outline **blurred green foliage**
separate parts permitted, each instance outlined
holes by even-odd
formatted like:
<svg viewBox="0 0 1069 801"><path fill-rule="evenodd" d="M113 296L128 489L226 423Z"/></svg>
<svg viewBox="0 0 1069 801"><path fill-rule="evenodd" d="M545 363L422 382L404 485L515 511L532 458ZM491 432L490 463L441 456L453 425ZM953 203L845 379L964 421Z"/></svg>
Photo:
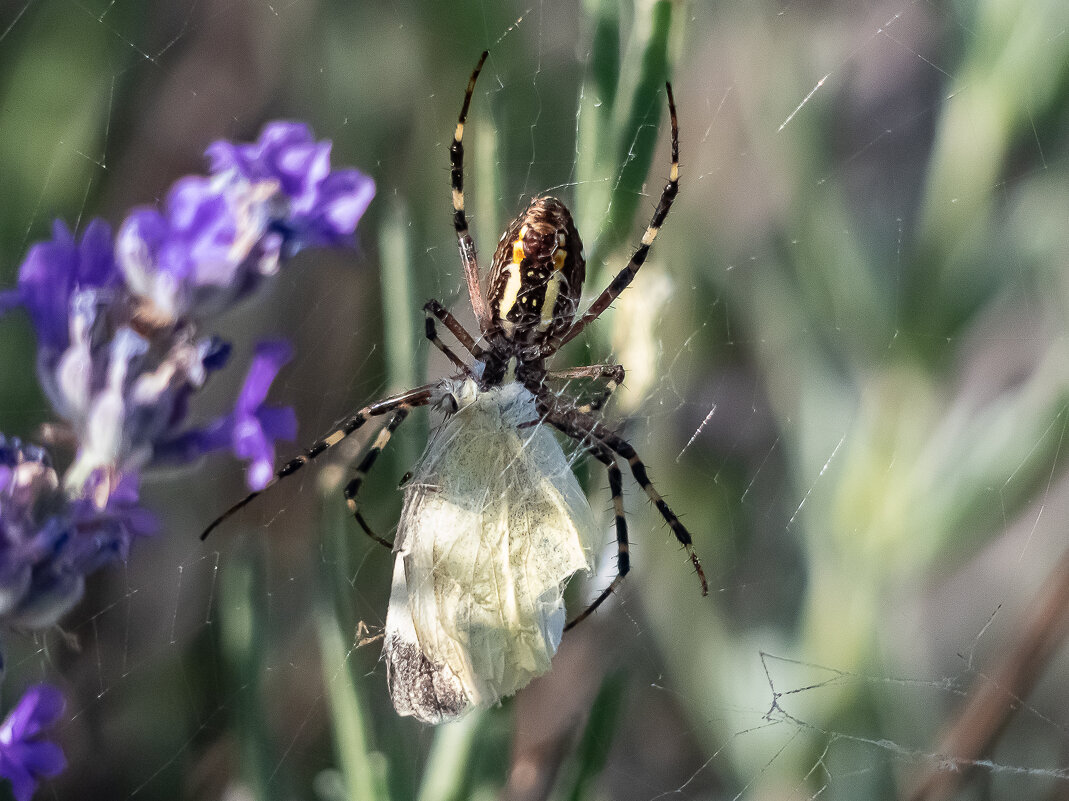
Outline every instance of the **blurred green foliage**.
<svg viewBox="0 0 1069 801"><path fill-rule="evenodd" d="M99 577L61 636L7 644L7 687L62 675L75 714L62 735L73 768L53 785L60 798L223 798L239 784L254 798L612 798L899 799L939 759L933 753L972 679L1014 646L1031 597L1065 546L1069 295L1069 8L1060 0L979 0L955 3L548 3L188 3L43 1L0 10L0 281L10 286L24 252L59 216L73 226L159 199L214 137L250 137L272 116L303 118L334 143L334 161L369 170L380 187L355 254L304 253L270 293L220 325L246 355L255 339L282 334L295 340L299 356L273 394L297 407L307 441L352 407L446 369L421 338L420 303L432 296L463 310L460 264L449 219L448 146L468 74L482 48L492 53L473 102L467 163L469 208L484 271L502 226L536 193L549 190L571 204L587 244L589 299L626 263L662 187L669 164L663 81L673 80L681 125L682 191L635 286L559 362L574 364L619 358L630 377L607 413L650 464L654 480L692 529L715 591L702 600L684 558L632 486L628 493L635 567L619 600L566 637L553 672L503 707L433 731L392 714L374 636L384 621L391 559L360 535L339 498L345 458L278 490L205 549L196 531L241 491L237 468L221 460L146 488L168 531L136 552L126 570ZM1057 660L989 756L995 766L964 786L960 798L1049 798L1065 792L1067 664ZM0 322L0 430L27 437L50 415L34 383L30 327L15 315ZM399 480L420 452L429 424L421 417L401 429L364 488L366 513L383 532L397 519ZM610 518L602 471L583 467L595 510Z"/></svg>

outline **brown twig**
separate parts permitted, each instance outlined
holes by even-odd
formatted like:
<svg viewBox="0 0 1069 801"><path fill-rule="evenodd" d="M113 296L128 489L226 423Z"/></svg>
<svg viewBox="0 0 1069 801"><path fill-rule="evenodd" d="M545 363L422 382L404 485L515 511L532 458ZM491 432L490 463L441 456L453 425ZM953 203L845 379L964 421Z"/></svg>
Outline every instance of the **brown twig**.
<svg viewBox="0 0 1069 801"><path fill-rule="evenodd" d="M1038 594L1015 645L991 673L979 675L959 716L944 734L938 748L939 759L922 778L908 797L910 801L938 801L949 797L991 751L1014 714L1034 687L1049 661L1069 633L1069 550L1055 567Z"/></svg>

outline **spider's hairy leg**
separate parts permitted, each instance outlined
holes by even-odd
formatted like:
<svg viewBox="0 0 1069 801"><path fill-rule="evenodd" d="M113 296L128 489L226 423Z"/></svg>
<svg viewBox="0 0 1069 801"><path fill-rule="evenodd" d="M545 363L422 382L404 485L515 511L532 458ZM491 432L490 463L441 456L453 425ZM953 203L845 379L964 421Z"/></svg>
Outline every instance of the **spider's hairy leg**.
<svg viewBox="0 0 1069 801"><path fill-rule="evenodd" d="M576 409L558 409L543 399L540 403L541 413L545 420L564 433L590 447L599 443L627 461L634 478L656 507L671 529L676 538L685 549L699 578L703 596L708 595L708 583L699 559L693 547L693 541L689 532L654 487L649 478L644 464L631 445L594 418Z"/></svg>
<svg viewBox="0 0 1069 801"><path fill-rule="evenodd" d="M568 631L591 615L619 586L630 569L629 546L627 528L623 505L621 472L611 451L603 445L597 444L588 449L593 456L606 465L615 515L615 525L618 549L617 562L617 574L607 588L582 612L565 626L564 631Z"/></svg>
<svg viewBox="0 0 1069 801"><path fill-rule="evenodd" d="M436 300L431 300L424 306L425 320L425 335L432 344L449 358L460 371L474 380L475 376L470 367L447 345L438 336L435 318L441 320L467 350L474 356L481 353L471 338L455 318Z"/></svg>
<svg viewBox="0 0 1069 801"><path fill-rule="evenodd" d="M488 51L484 51L470 77L450 150L452 199L454 212L454 222L460 253L463 263L468 291L473 310L481 331L486 332L490 324L490 315L481 289L475 244L469 232L464 208L465 204L463 186L463 134L470 105L477 79L488 55Z"/></svg>
<svg viewBox="0 0 1069 801"><path fill-rule="evenodd" d="M403 407L407 409L426 405L431 401L436 384L429 384L379 401L369 405L342 420L333 431L316 441L303 452L282 466L263 489L249 493L246 497L231 507L209 524L200 537L203 542L214 529L246 506L257 497L283 479L293 474L327 450L343 440L366 423L369 418L387 414Z"/></svg>
<svg viewBox="0 0 1069 801"><path fill-rule="evenodd" d="M385 427L381 429L373 444L357 467L355 475L347 484L343 494L352 515L367 535L375 541L392 551L393 543L374 533L361 514L357 500L357 496L362 485L373 466L378 456L387 445L392 435L405 419L412 407L406 404L399 407Z"/></svg>
<svg viewBox="0 0 1069 801"><path fill-rule="evenodd" d="M606 383L605 387L593 398L589 402L575 406L578 411L586 413L600 410L608 400L615 390L623 383L625 376L625 368L618 364L596 364L548 372L546 378L555 380L581 378L588 378L598 380L604 379Z"/></svg>
<svg viewBox="0 0 1069 801"><path fill-rule="evenodd" d="M597 422L595 435L618 455L627 460L633 476L663 517L677 539L684 547L700 580L703 597L708 595L708 583L698 556L693 547L692 536L654 487L648 477L645 465L629 443Z"/></svg>
<svg viewBox="0 0 1069 801"><path fill-rule="evenodd" d="M671 124L671 142L672 160L669 180L662 192L658 205L637 249L626 267L618 273L611 283L594 301L583 315L565 332L557 340L547 343L547 353L554 351L573 339L591 322L602 314L630 284L646 259L648 252L667 216L679 189L679 167L678 122L671 84L665 83Z"/></svg>

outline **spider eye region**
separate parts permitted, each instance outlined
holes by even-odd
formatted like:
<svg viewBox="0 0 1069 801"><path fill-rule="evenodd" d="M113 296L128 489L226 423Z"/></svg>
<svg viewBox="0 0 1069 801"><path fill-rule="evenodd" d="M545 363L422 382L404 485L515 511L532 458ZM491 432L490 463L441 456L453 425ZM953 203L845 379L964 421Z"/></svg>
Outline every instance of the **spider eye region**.
<svg viewBox="0 0 1069 801"><path fill-rule="evenodd" d="M539 343L569 327L574 318L585 275L585 261L582 250L582 243L570 214L562 202L549 196L535 199L509 226L499 243L490 272L488 302L493 315L493 323L508 339L525 344Z"/></svg>

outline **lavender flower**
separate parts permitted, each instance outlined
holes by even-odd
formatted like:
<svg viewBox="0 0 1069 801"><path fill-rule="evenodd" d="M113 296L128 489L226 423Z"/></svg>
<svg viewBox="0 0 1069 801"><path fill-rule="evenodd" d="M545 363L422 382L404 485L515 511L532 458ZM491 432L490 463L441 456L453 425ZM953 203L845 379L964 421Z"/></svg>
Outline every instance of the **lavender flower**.
<svg viewBox="0 0 1069 801"><path fill-rule="evenodd" d="M295 437L296 420L292 409L266 405L267 391L291 352L285 343L260 344L233 410L198 428L186 424L191 398L230 357L230 345L199 332L204 320L250 294L302 247L348 244L375 190L371 179L354 170L331 170L329 142L316 142L306 125L270 123L254 144L214 143L209 149L211 175L185 177L171 188L162 210L141 207L126 217L113 244L109 225L92 220L78 239L61 221L54 224L52 240L34 245L21 266L17 288L0 294L0 316L18 306L26 309L38 335L37 374L61 424L52 428L77 447L61 479L44 449L0 435L0 628L39 630L55 624L83 595L85 576L113 561L126 559L133 540L156 529L154 518L138 506L138 483L143 472L158 464L192 461L211 451L228 449L251 464L246 479L251 489L263 489L274 473L275 440ZM56 775L66 764L56 745L36 738L62 714L63 698L51 687L31 688L0 728L0 776L9 778L17 801L29 801L40 777Z"/></svg>
<svg viewBox="0 0 1069 801"><path fill-rule="evenodd" d="M54 777L66 768L66 760L59 746L38 736L57 722L64 708L64 699L56 688L43 684L30 687L0 726L0 776L9 780L16 801L30 801L40 779Z"/></svg>
<svg viewBox="0 0 1069 801"><path fill-rule="evenodd" d="M292 410L265 405L268 389L290 352L282 342L260 346L234 409L199 429L186 424L191 398L228 359L230 346L197 330L206 317L245 296L301 246L348 243L375 190L371 180L354 170L331 171L329 142L316 142L305 125L275 122L250 146L218 142L209 147L212 175L187 177L174 184L162 211L145 208L134 211L123 224L114 246L108 224L94 220L77 239L62 222L55 223L52 240L32 246L21 268L17 288L0 294L0 315L17 306L25 307L38 333L38 379L62 423L57 429L78 448L61 480L44 451L0 436L0 624L33 629L54 624L81 597L85 576L110 561L126 558L132 539L153 529L152 520L136 505L140 473L156 464L192 461L209 452L228 448L251 464L247 480L251 489L263 488L273 472L275 439L293 439L297 425Z"/></svg>
<svg viewBox="0 0 1069 801"><path fill-rule="evenodd" d="M284 259L306 246L347 244L374 193L373 181L355 170L330 170L330 142L316 142L305 125L282 122L268 124L256 143L216 142L208 148L212 175L186 177L173 185L162 210L141 207L126 218L112 247L108 226L91 222L79 242L59 223L52 241L33 246L21 269L18 289L0 295L0 313L17 304L27 308L38 332L38 374L47 396L78 442L78 451L63 483L71 497L84 497L92 481L98 508L105 508L109 490L157 461L191 460L225 446L252 463L247 480L251 489L262 486L270 475L275 439L293 437L292 412L260 408L280 363L258 374L233 410L202 429L186 430L185 422L190 399L228 358L229 345L198 334L199 324L211 314L233 305L279 269Z"/></svg>

